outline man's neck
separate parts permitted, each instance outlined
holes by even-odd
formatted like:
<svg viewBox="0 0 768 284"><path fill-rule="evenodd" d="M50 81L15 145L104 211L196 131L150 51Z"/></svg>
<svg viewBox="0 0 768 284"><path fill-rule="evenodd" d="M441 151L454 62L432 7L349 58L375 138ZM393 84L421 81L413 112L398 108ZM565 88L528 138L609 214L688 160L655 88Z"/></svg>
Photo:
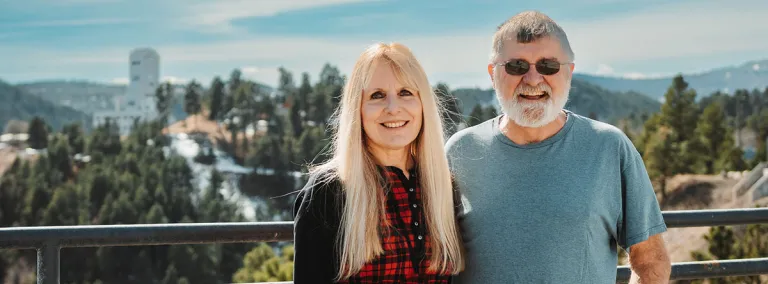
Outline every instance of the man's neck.
<svg viewBox="0 0 768 284"><path fill-rule="evenodd" d="M505 115L501 119L499 127L502 133L512 141L517 144L522 145L540 142L557 134L564 126L567 118L565 112L561 111L555 120L541 127L533 128L521 126L516 123Z"/></svg>

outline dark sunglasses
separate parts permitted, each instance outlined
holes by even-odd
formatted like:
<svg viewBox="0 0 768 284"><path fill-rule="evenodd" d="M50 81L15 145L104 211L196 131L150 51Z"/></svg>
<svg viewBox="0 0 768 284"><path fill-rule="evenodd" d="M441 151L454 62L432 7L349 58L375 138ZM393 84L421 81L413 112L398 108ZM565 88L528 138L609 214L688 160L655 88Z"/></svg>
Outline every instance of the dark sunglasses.
<svg viewBox="0 0 768 284"><path fill-rule="evenodd" d="M535 63L535 67L538 73L545 75L553 75L559 72L561 65L566 65L571 63L561 63L554 59L540 59ZM526 74L530 69L530 63L522 59L513 59L501 64L496 65L504 65L506 73L517 76Z"/></svg>

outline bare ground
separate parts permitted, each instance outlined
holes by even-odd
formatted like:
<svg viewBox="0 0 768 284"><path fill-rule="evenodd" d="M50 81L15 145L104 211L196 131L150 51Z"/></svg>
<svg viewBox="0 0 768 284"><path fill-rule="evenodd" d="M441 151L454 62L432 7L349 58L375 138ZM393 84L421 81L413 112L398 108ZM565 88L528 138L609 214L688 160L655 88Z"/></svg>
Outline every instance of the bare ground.
<svg viewBox="0 0 768 284"><path fill-rule="evenodd" d="M184 133L192 135L204 135L215 145L219 146L223 149L227 149L231 154L232 144L232 137L231 132L227 130L224 126L220 125L215 121L209 120L206 113L201 114L192 115L183 120L174 123L166 127L163 131L164 134L173 134ZM240 132L237 136L237 148L240 148L245 138L244 133ZM246 137L251 141L260 137L258 133L257 134ZM242 154L239 150L235 155L240 159L244 158Z"/></svg>
<svg viewBox="0 0 768 284"><path fill-rule="evenodd" d="M12 166L16 158L16 149L13 147L8 147L0 149L0 176Z"/></svg>
<svg viewBox="0 0 768 284"><path fill-rule="evenodd" d="M740 208L744 206L735 206L732 200L731 189L739 180L726 178L719 175L679 175L668 180L669 193L666 199L659 199L663 211L683 210ZM692 251L707 249L707 242L702 236L708 233L710 227L687 227L685 228L670 228L667 233L663 234L671 260L677 262L693 261L691 255Z"/></svg>

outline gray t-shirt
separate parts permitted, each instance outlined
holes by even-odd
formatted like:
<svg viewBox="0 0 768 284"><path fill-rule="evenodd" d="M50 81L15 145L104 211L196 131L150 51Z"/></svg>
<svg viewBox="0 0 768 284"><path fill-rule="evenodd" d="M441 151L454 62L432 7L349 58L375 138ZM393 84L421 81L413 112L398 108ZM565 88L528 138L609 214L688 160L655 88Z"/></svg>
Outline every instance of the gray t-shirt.
<svg viewBox="0 0 768 284"><path fill-rule="evenodd" d="M566 111L568 118L563 128L555 135L538 143L522 145L514 143L499 131L500 116L473 127L462 130L451 137L446 144L449 161L465 207L460 221L467 253L467 269L456 277L457 283L616 283L617 243L625 249L667 229L641 157L629 139L616 127Z"/></svg>

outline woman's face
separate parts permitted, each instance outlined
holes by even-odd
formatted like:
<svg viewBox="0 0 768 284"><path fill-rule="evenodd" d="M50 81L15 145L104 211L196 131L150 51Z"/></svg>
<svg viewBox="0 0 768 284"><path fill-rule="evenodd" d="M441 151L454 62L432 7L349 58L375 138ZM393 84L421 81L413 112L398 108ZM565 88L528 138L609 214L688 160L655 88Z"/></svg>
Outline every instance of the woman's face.
<svg viewBox="0 0 768 284"><path fill-rule="evenodd" d="M418 137L422 123L422 107L421 100L417 91L402 85L397 79L390 65L382 62L377 67L369 84L363 91L361 114L364 133L368 139L368 146L379 151L404 150Z"/></svg>

